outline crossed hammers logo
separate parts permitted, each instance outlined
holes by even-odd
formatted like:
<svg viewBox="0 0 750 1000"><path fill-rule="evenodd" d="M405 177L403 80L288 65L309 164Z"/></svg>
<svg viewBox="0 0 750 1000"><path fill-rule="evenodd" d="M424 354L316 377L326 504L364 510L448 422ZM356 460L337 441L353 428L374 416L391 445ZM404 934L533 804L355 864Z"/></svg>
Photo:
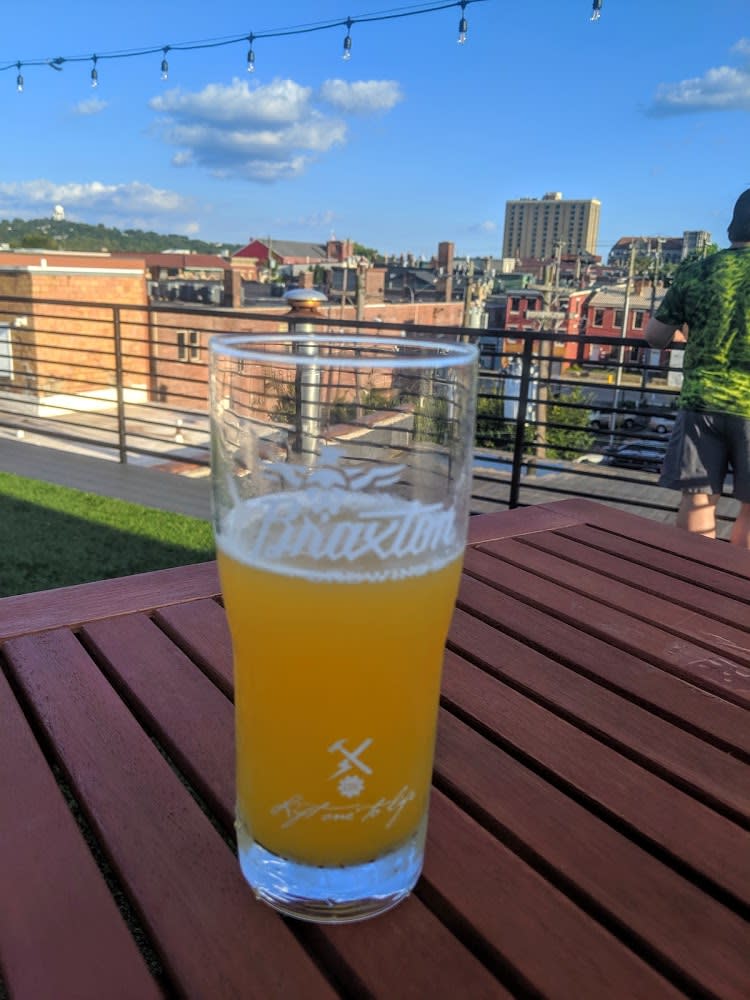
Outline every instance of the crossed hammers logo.
<svg viewBox="0 0 750 1000"><path fill-rule="evenodd" d="M337 770L330 776L329 780L335 779L355 768L368 775L372 773L372 769L361 760L360 756L369 746L374 741L370 738L363 741L358 747L350 751L346 746L346 740L342 739L336 741L328 748L328 752L336 753L337 752L342 755L342 759L339 761Z"/></svg>

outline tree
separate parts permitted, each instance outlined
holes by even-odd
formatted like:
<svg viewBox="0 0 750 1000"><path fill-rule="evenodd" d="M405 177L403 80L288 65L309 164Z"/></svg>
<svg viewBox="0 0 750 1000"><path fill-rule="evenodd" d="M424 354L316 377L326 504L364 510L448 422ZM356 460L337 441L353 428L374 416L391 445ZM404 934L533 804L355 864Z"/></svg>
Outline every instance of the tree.
<svg viewBox="0 0 750 1000"><path fill-rule="evenodd" d="M512 442L515 431L515 424L505 421L504 414L504 401L502 395L493 396L479 395L477 402L477 412L475 434L475 443L476 447L497 448L507 447Z"/></svg>
<svg viewBox="0 0 750 1000"><path fill-rule="evenodd" d="M546 439L549 457L571 461L582 453L589 450L594 440L594 436L589 428L590 411L588 407L592 401L592 395L579 387L575 387L564 396L556 395L548 405L547 418Z"/></svg>
<svg viewBox="0 0 750 1000"><path fill-rule="evenodd" d="M355 242L353 246L354 255L366 257L373 265L377 259L382 258L382 254L373 248L370 248L356 242Z"/></svg>
<svg viewBox="0 0 750 1000"><path fill-rule="evenodd" d="M684 264L699 260L716 253L720 250L717 243L712 243L707 245L701 250L693 250L685 257L681 264Z"/></svg>

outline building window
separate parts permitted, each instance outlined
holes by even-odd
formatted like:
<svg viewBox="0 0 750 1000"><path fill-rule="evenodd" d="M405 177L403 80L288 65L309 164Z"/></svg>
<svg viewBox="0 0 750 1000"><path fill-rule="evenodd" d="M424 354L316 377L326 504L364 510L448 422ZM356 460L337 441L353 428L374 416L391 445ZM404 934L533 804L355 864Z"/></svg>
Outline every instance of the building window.
<svg viewBox="0 0 750 1000"><path fill-rule="evenodd" d="M604 309L595 309L594 311L593 326L598 327L602 327L604 324Z"/></svg>
<svg viewBox="0 0 750 1000"><path fill-rule="evenodd" d="M521 304L521 299L517 297L511 297L511 310L515 312L519 311Z"/></svg>
<svg viewBox="0 0 750 1000"><path fill-rule="evenodd" d="M645 314L643 310L636 310L634 314L633 327L635 329L643 329L644 317Z"/></svg>
<svg viewBox="0 0 750 1000"><path fill-rule="evenodd" d="M623 323L624 314L623 310L617 309L619 310L615 310L614 317L614 323L615 327L622 327Z"/></svg>
<svg viewBox="0 0 750 1000"><path fill-rule="evenodd" d="M13 361L12 350L11 329L9 324L0 324L0 379L13 379Z"/></svg>
<svg viewBox="0 0 750 1000"><path fill-rule="evenodd" d="M178 360L182 362L192 362L200 360L200 349L199 332L195 330L189 331L178 331L177 336L177 352Z"/></svg>

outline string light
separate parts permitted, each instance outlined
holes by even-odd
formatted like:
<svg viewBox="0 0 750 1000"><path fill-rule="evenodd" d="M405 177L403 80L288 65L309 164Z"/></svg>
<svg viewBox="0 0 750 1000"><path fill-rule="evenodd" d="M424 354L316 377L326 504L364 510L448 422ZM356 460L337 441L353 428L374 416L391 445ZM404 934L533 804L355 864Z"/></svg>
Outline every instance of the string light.
<svg viewBox="0 0 750 1000"><path fill-rule="evenodd" d="M468 23L465 14L465 8L467 4L467 0L460 0L460 3L462 14L459 24L458 33L458 38L457 40L458 44L465 44L468 32Z"/></svg>
<svg viewBox="0 0 750 1000"><path fill-rule="evenodd" d="M459 43L465 44L468 27L464 11L469 4L491 2L491 0L430 0L415 5L375 12L360 16L275 29L255 34L244 33L236 36L159 46L99 53L95 56L63 56L16 60L0 65L0 72L15 68L17 72L17 89L22 92L24 83L20 67L48 66L57 71L61 71L65 62L94 61L91 73L92 87L98 83L97 62L104 60L126 59L162 53L161 79L168 79L169 68L167 57L168 51L193 51L235 45L239 43L250 43L247 55L247 72L254 72L255 64L254 41L260 38L276 38L307 34L337 28L345 27L347 32L344 41L343 58L347 60L351 57L351 29L354 24L382 22L430 14L458 7L462 10L459 26ZM593 0L595 11L601 8L602 0Z"/></svg>
<svg viewBox="0 0 750 1000"><path fill-rule="evenodd" d="M593 0L592 14L590 19L592 22L600 20L602 5L603 7L603 0Z"/></svg>

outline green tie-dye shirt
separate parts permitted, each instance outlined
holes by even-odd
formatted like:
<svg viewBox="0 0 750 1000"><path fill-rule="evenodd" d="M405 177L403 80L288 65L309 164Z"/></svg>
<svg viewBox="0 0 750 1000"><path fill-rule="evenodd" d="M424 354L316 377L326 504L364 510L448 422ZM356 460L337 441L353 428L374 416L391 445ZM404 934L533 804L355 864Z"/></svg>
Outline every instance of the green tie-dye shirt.
<svg viewBox="0 0 750 1000"><path fill-rule="evenodd" d="M658 320L671 325L688 324L689 328L684 358L683 383L680 395L680 406L687 409L716 411L750 417L750 247L724 250L679 268L671 285L655 315Z"/></svg>

